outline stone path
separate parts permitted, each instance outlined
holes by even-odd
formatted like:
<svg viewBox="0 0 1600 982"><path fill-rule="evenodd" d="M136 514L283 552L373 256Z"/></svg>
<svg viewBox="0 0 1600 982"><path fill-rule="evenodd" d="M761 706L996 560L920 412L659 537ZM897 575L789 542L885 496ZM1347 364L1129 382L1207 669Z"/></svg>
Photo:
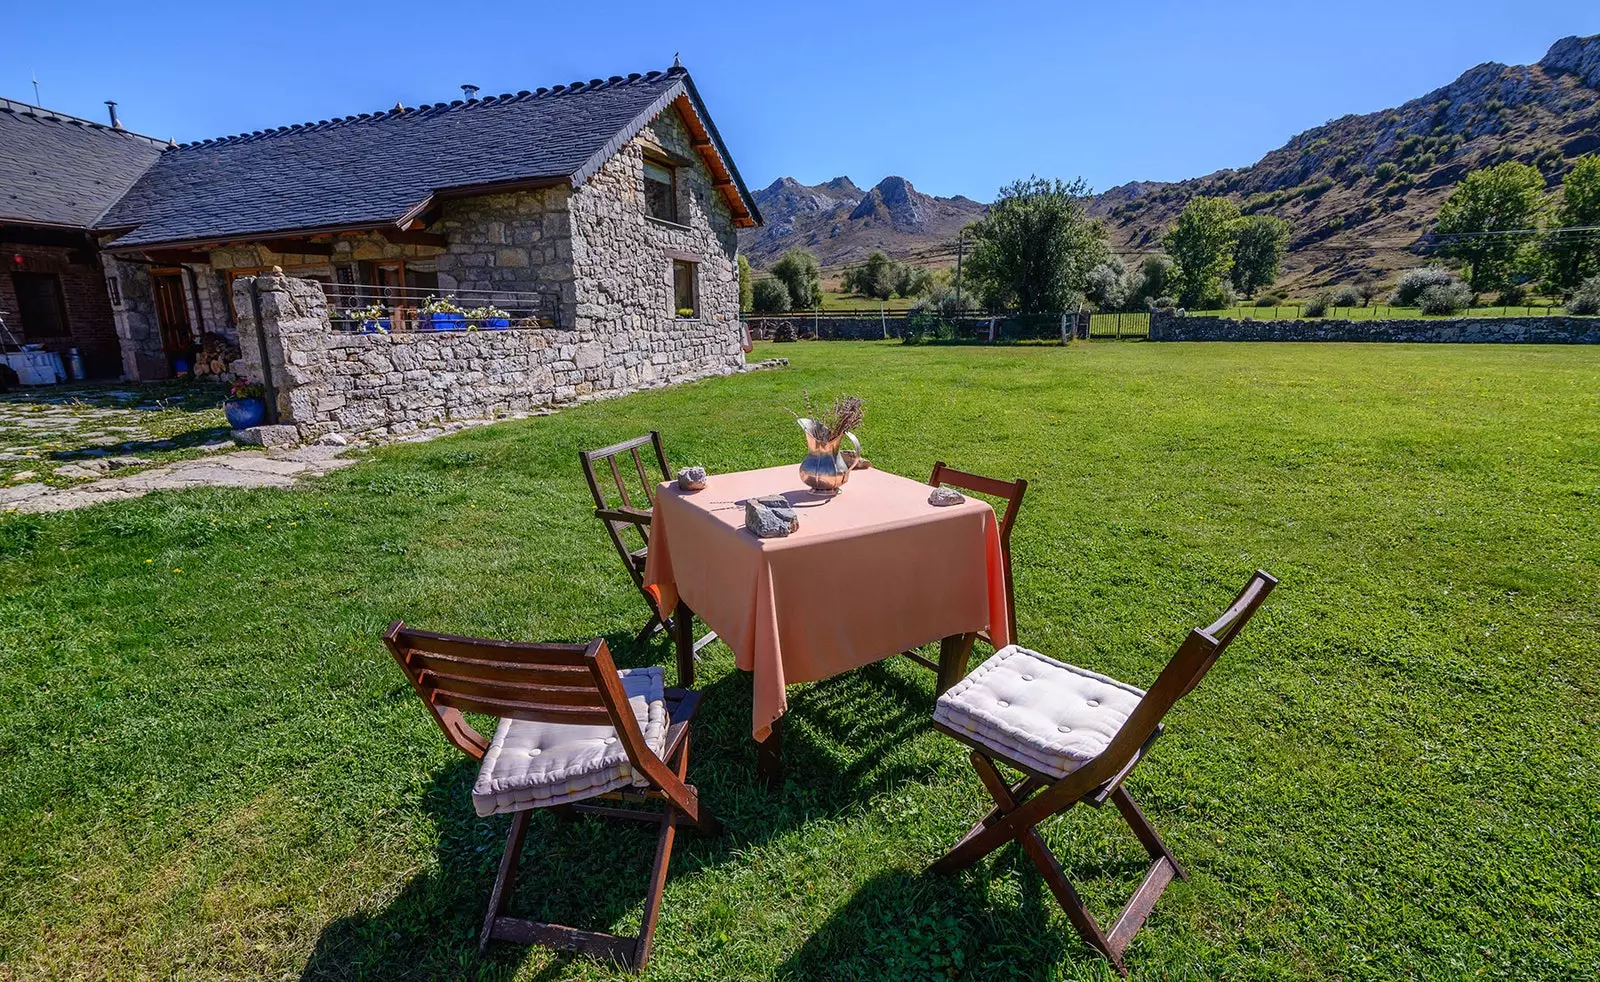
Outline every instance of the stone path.
<svg viewBox="0 0 1600 982"><path fill-rule="evenodd" d="M104 502L138 497L155 490L183 489L201 486L243 487L287 487L304 477L316 476L355 464L357 459L337 456L345 451L337 446L310 446L281 451L249 451L225 454L150 468L124 477L110 477L68 487L56 487L37 481L0 488L0 511L39 513L74 509Z"/></svg>

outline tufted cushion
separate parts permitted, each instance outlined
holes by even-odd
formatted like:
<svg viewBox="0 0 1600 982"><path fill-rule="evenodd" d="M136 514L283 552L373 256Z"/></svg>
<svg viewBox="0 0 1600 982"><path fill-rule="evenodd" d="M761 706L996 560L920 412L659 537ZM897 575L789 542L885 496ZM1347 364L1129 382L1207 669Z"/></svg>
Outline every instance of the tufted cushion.
<svg viewBox="0 0 1600 982"><path fill-rule="evenodd" d="M1004 647L938 699L934 720L998 755L1013 760L1060 779L1103 751L1143 697L1142 690L1015 645Z"/></svg>
<svg viewBox="0 0 1600 982"><path fill-rule="evenodd" d="M644 786L650 782L634 772L620 738L611 725L577 725L501 719L485 755L471 796L479 816L557 805L588 798L629 785ZM664 750L668 721L663 695L663 667L650 666L618 672L648 748L659 756Z"/></svg>

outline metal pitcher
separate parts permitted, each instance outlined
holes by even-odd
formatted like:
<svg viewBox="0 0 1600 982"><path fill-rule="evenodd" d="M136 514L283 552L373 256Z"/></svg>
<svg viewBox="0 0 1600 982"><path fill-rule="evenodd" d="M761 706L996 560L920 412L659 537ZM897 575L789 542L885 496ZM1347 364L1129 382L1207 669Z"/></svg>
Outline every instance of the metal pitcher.
<svg viewBox="0 0 1600 982"><path fill-rule="evenodd" d="M799 468L802 481L817 494L836 494L848 479L849 472L861 461L860 443L852 432L847 431L830 439L826 438L827 430L814 420L801 418L798 422L806 437L808 451ZM839 449L842 440L848 440L854 450L848 456Z"/></svg>

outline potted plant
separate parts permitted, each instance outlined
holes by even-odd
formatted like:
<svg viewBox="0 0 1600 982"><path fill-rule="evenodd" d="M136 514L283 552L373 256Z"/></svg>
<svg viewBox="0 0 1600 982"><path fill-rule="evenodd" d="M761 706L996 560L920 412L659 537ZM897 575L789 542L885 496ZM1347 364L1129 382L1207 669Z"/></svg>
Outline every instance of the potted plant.
<svg viewBox="0 0 1600 982"><path fill-rule="evenodd" d="M510 327L510 314L492 305L486 305L468 311L465 316L472 326L490 330L504 330Z"/></svg>
<svg viewBox="0 0 1600 982"><path fill-rule="evenodd" d="M432 331L450 331L463 330L465 326L465 317L461 307L456 304L452 295L442 298L430 295L420 309L422 329Z"/></svg>
<svg viewBox="0 0 1600 982"><path fill-rule="evenodd" d="M365 307L348 309L345 314L349 319L358 323L358 333L389 333L391 325L389 317L389 311L380 303L375 301Z"/></svg>
<svg viewBox="0 0 1600 982"><path fill-rule="evenodd" d="M265 421L264 387L258 383L252 383L240 378L234 382L231 388L229 397L223 404L225 415L231 428L238 430L259 426Z"/></svg>

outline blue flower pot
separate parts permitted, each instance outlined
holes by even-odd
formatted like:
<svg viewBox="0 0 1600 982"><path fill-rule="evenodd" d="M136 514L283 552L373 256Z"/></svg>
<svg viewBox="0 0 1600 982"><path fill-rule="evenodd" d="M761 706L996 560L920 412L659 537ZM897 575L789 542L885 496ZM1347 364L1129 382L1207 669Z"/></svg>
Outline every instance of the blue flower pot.
<svg viewBox="0 0 1600 982"><path fill-rule="evenodd" d="M504 330L510 328L510 322L509 318L489 318L482 321L482 327L491 330Z"/></svg>
<svg viewBox="0 0 1600 982"><path fill-rule="evenodd" d="M265 419L265 405L263 400L259 398L225 400L223 408L230 427L237 430L263 425Z"/></svg>
<svg viewBox="0 0 1600 982"><path fill-rule="evenodd" d="M388 318L374 320L361 320L358 333L368 334L379 333L390 333L391 323Z"/></svg>
<svg viewBox="0 0 1600 982"><path fill-rule="evenodd" d="M466 324L464 315L459 313L435 313L422 315L424 329L431 331L457 331L465 329Z"/></svg>

